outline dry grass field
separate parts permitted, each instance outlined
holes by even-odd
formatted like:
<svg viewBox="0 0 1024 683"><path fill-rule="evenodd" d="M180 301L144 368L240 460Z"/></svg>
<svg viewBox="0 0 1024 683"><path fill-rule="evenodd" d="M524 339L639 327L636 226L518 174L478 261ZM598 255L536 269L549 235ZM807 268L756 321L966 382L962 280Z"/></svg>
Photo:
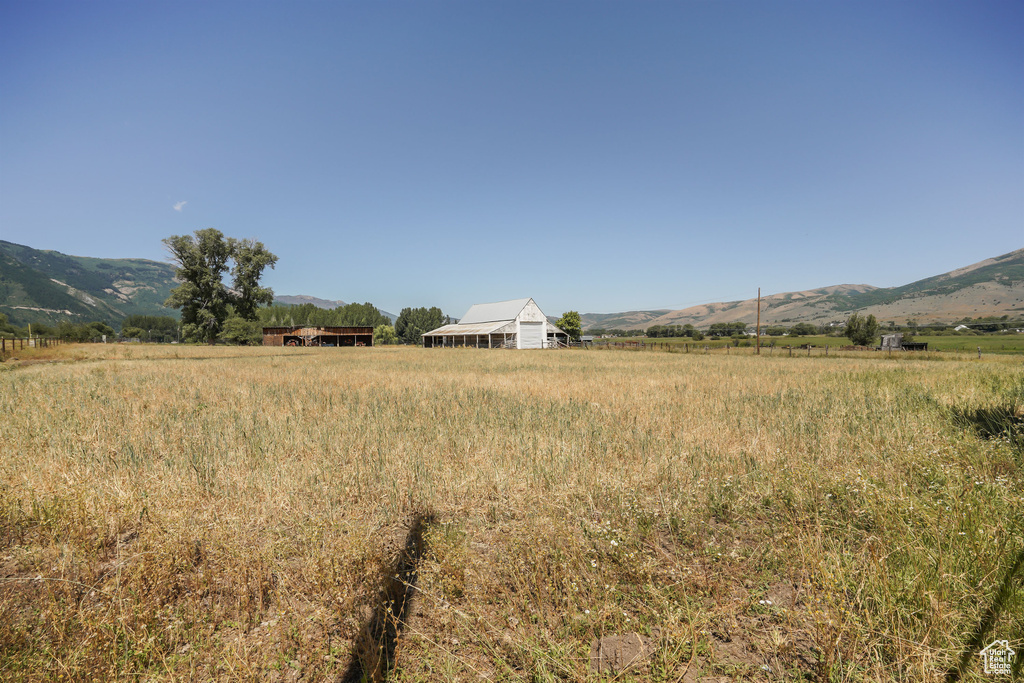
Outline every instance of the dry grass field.
<svg viewBox="0 0 1024 683"><path fill-rule="evenodd" d="M1024 648L1024 587L1014 568L1024 543L1024 436L1020 428L1024 370L1018 357L803 357L583 351L426 350L413 348L309 349L94 345L64 346L0 364L0 679L29 681L354 680L425 681L900 681L983 680L976 641L1006 638ZM623 671L592 671L592 642L630 632L645 637L650 656Z"/></svg>

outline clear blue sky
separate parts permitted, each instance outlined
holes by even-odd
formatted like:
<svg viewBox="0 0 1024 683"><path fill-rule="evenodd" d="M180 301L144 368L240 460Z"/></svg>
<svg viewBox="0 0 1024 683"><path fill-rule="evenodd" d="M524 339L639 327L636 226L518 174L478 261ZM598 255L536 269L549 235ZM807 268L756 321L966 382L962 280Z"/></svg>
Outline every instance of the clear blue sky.
<svg viewBox="0 0 1024 683"><path fill-rule="evenodd" d="M483 2L198 2L39 2L0 0L0 239L80 256L166 258L160 239L206 227L262 240L281 260L265 281L278 292L373 303L387 310L433 304L458 317L474 302L533 296L546 312L605 312L686 305L844 283L896 286L1024 246L1024 2L905 2L877 1Z"/></svg>

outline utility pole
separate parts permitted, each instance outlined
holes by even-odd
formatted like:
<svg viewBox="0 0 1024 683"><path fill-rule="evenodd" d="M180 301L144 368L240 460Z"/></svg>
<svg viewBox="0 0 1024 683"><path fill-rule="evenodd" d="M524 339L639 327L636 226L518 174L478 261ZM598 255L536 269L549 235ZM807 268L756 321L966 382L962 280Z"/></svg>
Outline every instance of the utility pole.
<svg viewBox="0 0 1024 683"><path fill-rule="evenodd" d="M756 355L760 355L760 316L761 294L760 286L758 289L757 310L756 337Z"/></svg>

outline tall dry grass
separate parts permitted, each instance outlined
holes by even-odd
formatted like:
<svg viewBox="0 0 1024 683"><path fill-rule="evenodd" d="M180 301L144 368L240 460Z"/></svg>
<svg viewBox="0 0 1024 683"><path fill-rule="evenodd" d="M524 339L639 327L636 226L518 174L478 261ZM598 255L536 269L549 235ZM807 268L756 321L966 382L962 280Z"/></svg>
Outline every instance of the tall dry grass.
<svg viewBox="0 0 1024 683"><path fill-rule="evenodd" d="M596 680L588 658L593 638L632 631L651 635L659 647L653 660L617 679L677 681L715 675L756 680L934 680L955 665L1022 540L1022 454L1008 438L981 434L949 416L1002 403L1024 380L1016 359L946 361L614 352L524 352L408 349L246 349L124 346L63 346L55 362L0 371L0 676L13 680L339 679L374 645L366 642L410 518L427 519L418 569L399 578L415 583L386 672L391 680ZM1024 634L1024 598L1017 586L992 631L1019 642Z"/></svg>

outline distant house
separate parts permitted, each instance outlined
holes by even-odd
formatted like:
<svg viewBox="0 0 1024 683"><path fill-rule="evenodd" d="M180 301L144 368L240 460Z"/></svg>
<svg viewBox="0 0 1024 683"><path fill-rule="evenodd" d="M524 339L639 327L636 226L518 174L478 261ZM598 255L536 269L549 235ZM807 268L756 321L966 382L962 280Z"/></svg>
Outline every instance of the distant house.
<svg viewBox="0 0 1024 683"><path fill-rule="evenodd" d="M553 347L568 340L567 334L550 322L531 297L499 302L473 305L458 323L445 325L422 335L424 348L453 347L536 349Z"/></svg>

